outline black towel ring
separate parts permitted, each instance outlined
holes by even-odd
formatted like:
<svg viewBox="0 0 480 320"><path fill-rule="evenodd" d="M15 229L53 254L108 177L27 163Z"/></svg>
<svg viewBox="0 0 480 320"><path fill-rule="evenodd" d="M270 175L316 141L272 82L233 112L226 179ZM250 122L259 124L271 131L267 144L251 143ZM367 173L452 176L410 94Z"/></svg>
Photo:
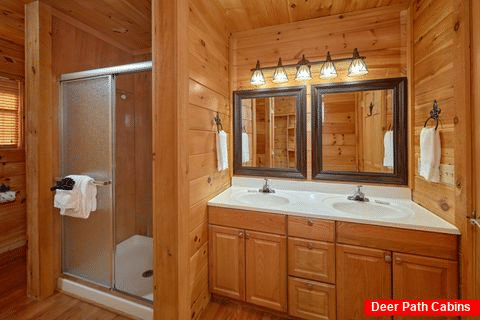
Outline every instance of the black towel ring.
<svg viewBox="0 0 480 320"><path fill-rule="evenodd" d="M438 104L436 100L435 99L431 112L430 110L430 115L425 122L424 127L426 127L429 120L434 120L435 122L435 130L437 130L439 121L439 114L441 113L441 109L438 106Z"/></svg>

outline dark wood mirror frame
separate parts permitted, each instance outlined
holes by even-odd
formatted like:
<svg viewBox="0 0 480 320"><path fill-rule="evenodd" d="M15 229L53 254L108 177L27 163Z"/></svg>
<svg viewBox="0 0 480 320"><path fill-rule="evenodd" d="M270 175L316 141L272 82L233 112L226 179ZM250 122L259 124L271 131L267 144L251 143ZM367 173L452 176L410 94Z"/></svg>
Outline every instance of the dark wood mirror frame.
<svg viewBox="0 0 480 320"><path fill-rule="evenodd" d="M391 184L404 185L408 184L407 137L407 78L391 78L387 79L372 80L355 82L312 85L312 175L313 179L326 180L368 182ZM323 170L322 163L322 110L322 94L346 92L378 90L393 89L393 130L396 134L394 136L394 173L388 173L356 172L336 171L329 171Z"/></svg>
<svg viewBox="0 0 480 320"><path fill-rule="evenodd" d="M271 177L277 177L305 179L307 175L306 158L306 86L297 86L291 87L267 89L236 91L233 93L234 105L233 122L234 120L234 150L233 173L240 175L249 175ZM275 97L283 97L286 96L295 96L296 100L296 169L285 168L253 167L243 166L242 161L242 106L241 101L244 99L249 99Z"/></svg>

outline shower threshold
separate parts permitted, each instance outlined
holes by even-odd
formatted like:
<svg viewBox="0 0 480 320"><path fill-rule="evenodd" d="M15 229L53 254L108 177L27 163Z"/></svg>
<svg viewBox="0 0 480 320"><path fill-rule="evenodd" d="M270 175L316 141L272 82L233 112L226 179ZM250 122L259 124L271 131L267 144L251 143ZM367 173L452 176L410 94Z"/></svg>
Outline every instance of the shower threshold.
<svg viewBox="0 0 480 320"><path fill-rule="evenodd" d="M70 276L63 276L58 279L57 285L59 290L65 293L87 302L104 307L111 310L133 317L140 319L149 320L153 319L153 308L149 302L144 302L135 297L130 298L129 295L118 292L98 286L89 284L85 281L80 280Z"/></svg>

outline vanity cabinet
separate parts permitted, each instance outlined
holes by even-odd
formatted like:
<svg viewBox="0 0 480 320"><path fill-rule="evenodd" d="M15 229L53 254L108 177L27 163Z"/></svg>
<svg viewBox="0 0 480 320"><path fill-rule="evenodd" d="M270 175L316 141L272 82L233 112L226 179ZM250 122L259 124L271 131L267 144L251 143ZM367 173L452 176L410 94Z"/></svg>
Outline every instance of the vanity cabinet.
<svg viewBox="0 0 480 320"><path fill-rule="evenodd" d="M209 206L209 244L210 248L209 263L209 277L211 293L254 304L284 313L296 318L309 320L364 319L364 299L458 299L458 236L449 234L305 217Z"/></svg>
<svg viewBox="0 0 480 320"><path fill-rule="evenodd" d="M271 309L283 312L287 312L287 266L286 220L286 216L265 213L232 209L209 207L209 225L210 266L209 279L211 292L220 295L244 301Z"/></svg>
<svg viewBox="0 0 480 320"><path fill-rule="evenodd" d="M363 314L364 306L364 300L377 299L458 299L458 293L457 237L453 235L359 224L342 222L337 222L336 266L337 270L337 311L339 319L367 319Z"/></svg>

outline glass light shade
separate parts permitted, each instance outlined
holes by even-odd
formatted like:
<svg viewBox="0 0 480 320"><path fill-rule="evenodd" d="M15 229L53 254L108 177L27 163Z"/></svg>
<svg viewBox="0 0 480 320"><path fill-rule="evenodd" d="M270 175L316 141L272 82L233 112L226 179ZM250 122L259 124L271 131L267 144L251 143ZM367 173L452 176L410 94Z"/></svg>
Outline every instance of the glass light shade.
<svg viewBox="0 0 480 320"><path fill-rule="evenodd" d="M301 60L299 61L296 74L295 80L309 80L312 78L311 73L310 66L308 60L305 59L304 55L303 55Z"/></svg>
<svg viewBox="0 0 480 320"><path fill-rule="evenodd" d="M261 85L265 84L265 79L263 74L260 68L260 64L258 60L255 68L253 71L251 79L251 84L254 85Z"/></svg>
<svg viewBox="0 0 480 320"><path fill-rule="evenodd" d="M282 64L281 59L280 57L279 60L279 61L277 66L274 72L272 82L277 83L281 83L286 82L288 81L288 77L285 69Z"/></svg>
<svg viewBox="0 0 480 320"><path fill-rule="evenodd" d="M334 78L338 75L334 64L331 58L329 51L327 54L327 58L325 62L322 66L320 72L320 78Z"/></svg>
<svg viewBox="0 0 480 320"><path fill-rule="evenodd" d="M368 69L362 57L361 58L358 51L355 47L353 55L353 59L348 69L347 77L348 76L357 76L364 75L368 73Z"/></svg>

